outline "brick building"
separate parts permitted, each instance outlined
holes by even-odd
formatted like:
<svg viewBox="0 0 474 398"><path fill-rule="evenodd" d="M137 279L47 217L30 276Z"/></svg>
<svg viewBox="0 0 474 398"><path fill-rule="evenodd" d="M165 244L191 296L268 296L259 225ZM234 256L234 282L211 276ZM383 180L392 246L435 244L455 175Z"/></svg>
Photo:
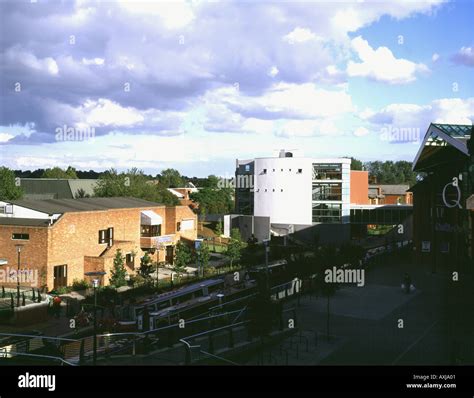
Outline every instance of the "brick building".
<svg viewBox="0 0 474 398"><path fill-rule="evenodd" d="M39 286L44 286L49 290L63 286L71 285L74 280L84 279L84 273L91 271L105 271L104 284L108 283L113 262L117 249L121 250L126 259L126 270L130 275L135 274L145 251L150 253L153 261L165 261L169 263L173 261L175 244L180 240L192 242L197 238L197 217L188 206L177 206L169 207L156 203L134 198L83 198L78 199L22 200L10 202L0 202L0 257L4 266L17 270L17 245L21 245L20 269L29 272L35 271L39 277Z"/></svg>
<svg viewBox="0 0 474 398"><path fill-rule="evenodd" d="M369 198L370 204L379 205L383 204L392 205L402 204L413 205L413 197L412 192L409 192L409 185L399 184L370 184L369 187Z"/></svg>

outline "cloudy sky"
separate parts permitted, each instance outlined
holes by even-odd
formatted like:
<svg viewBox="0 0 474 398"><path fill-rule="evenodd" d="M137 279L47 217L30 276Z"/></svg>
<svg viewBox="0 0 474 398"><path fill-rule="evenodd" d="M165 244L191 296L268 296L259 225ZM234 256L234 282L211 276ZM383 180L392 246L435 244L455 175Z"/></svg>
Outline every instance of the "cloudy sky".
<svg viewBox="0 0 474 398"><path fill-rule="evenodd" d="M102 170L114 167L120 170L135 166L153 174L167 167L173 167L190 176L233 174L235 159L270 155L279 148L298 149L305 155L318 157L353 156L363 160L412 160L430 121L471 124L474 117L474 4L469 1L312 1L300 2L278 1L90 1L0 0L1 20L0 164L13 168L29 169L71 165L77 168Z"/></svg>

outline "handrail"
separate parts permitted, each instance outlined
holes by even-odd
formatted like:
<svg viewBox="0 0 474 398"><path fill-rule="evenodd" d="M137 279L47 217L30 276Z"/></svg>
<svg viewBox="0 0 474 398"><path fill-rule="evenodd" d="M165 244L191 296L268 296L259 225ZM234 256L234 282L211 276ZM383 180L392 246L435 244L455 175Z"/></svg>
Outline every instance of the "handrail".
<svg viewBox="0 0 474 398"><path fill-rule="evenodd" d="M72 366L78 366L77 364L70 362L69 362L64 359L60 357L56 357L47 355L33 354L29 353L15 352L12 351L7 353L7 355L12 355L13 357L13 354L19 356L26 356L40 358L44 358L48 359L57 360L65 364Z"/></svg>
<svg viewBox="0 0 474 398"><path fill-rule="evenodd" d="M39 338L44 339L59 340L71 342L77 342L81 340L79 339L72 339L60 337L47 336L43 335L29 335L25 334L5 333L0 333L0 336L15 337L22 337Z"/></svg>
<svg viewBox="0 0 474 398"><path fill-rule="evenodd" d="M210 334L221 330L226 330L226 329L238 326L249 323L251 321L244 321L234 324L232 324L217 328L209 330L192 335L184 337L183 339L193 339L201 336L202 335Z"/></svg>
<svg viewBox="0 0 474 398"><path fill-rule="evenodd" d="M199 351L204 354L212 357L229 363L233 365L240 366L240 364L236 363L225 358L221 357L215 355L202 350Z"/></svg>
<svg viewBox="0 0 474 398"><path fill-rule="evenodd" d="M258 295L255 293L251 293L253 294L248 295L220 304L217 305L209 308L209 312L210 311L214 309L221 308L226 305L248 298Z"/></svg>

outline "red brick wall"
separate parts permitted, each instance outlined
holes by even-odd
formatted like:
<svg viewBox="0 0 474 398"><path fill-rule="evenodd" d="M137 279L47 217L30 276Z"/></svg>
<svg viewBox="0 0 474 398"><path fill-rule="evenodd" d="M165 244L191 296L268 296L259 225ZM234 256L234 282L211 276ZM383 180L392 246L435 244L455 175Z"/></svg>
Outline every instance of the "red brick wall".
<svg viewBox="0 0 474 398"><path fill-rule="evenodd" d="M18 262L16 244L24 244L21 250L20 263L20 268L34 271L38 276L37 287L40 287L46 283L45 278L47 270L47 246L44 244L47 242L48 228L42 227L28 227L6 226L0 225L0 258L8 260L8 264L2 267L2 277L9 268L16 270ZM22 233L29 234L29 241L12 240L12 233ZM5 280L1 280L0 285L9 286L16 285L17 282L9 283ZM25 284L28 285L36 285L34 284Z"/></svg>

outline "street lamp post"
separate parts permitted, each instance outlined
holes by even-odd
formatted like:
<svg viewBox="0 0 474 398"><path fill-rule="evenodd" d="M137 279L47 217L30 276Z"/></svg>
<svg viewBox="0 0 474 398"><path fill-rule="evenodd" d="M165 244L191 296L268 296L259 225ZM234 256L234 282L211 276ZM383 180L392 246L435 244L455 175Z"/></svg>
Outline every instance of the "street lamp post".
<svg viewBox="0 0 474 398"><path fill-rule="evenodd" d="M95 272L88 272L84 275L94 278L92 280L94 292L94 307L93 314L94 318L93 325L93 364L95 367L97 360L97 289L100 284L100 278L107 273L102 271Z"/></svg>
<svg viewBox="0 0 474 398"><path fill-rule="evenodd" d="M20 274L21 254L21 250L23 246L24 245L19 244L17 245L15 245L15 246L17 250L17 276L16 274L17 282L17 307L21 306L20 305Z"/></svg>

